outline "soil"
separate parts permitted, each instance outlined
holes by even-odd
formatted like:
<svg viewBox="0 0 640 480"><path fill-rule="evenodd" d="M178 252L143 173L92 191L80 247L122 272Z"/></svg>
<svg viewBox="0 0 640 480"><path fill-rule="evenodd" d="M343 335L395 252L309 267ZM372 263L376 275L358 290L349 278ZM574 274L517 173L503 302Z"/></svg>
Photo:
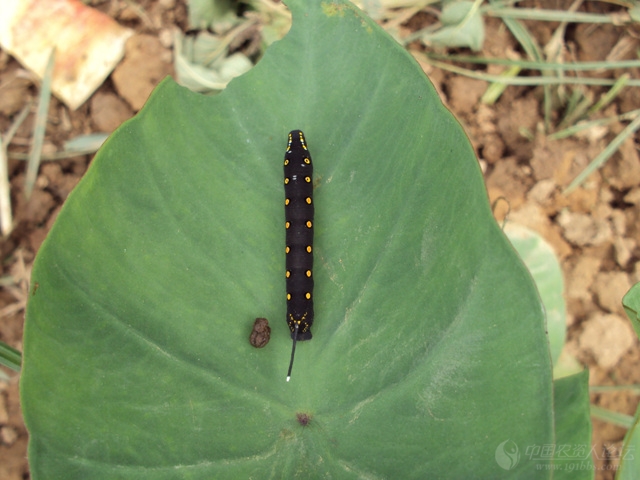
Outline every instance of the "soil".
<svg viewBox="0 0 640 480"><path fill-rule="evenodd" d="M508 87L493 106L481 102L487 83L455 75L426 64L419 54L424 47L414 43L410 47L440 93L443 100L462 123L480 159L490 199L500 220L508 213L508 220L528 226L543 236L554 247L563 268L568 316L568 336L565 351L589 368L591 385L628 385L640 383L640 344L621 306L621 298L640 278L639 258L640 192L639 137L627 140L601 170L591 175L581 187L567 196L561 191L627 124L618 122L561 140L550 140L544 132L542 90L534 87ZM93 2L96 7L137 32L128 43L126 58L85 104L73 112L53 98L50 106L44 151L58 151L64 141L81 134L112 131L141 107L152 89L165 74L172 74L172 28L186 29L186 6L182 0L149 0L140 2L142 10L132 10L127 2ZM24 201L25 162L11 159L9 166L15 228L1 243L3 278L14 278L0 288L0 339L20 350L30 269L36 253L68 195L87 169L92 157L84 156L42 164L31 201ZM631 59L640 46L638 26L573 24L566 28L563 53L566 61L606 60L615 52L618 59ZM0 382L0 479L11 480L29 478L26 452L28 435L22 421L18 392L18 374L2 369L11 379ZM7 132L19 111L37 95L37 82L11 57L0 49L0 132ZM613 479L625 429L594 419L592 449L597 470L596 478ZM517 43L498 19L486 18L486 40L480 56L496 58L523 57ZM633 416L638 405L637 396L629 391L591 394L592 404ZM640 108L638 89L624 88L596 118L612 116ZM32 134L33 112L19 130L8 150L12 152L26 152ZM557 25L539 22L525 22L541 46L548 43ZM434 21L431 15L421 12L407 19L400 31L401 35L417 30ZM590 2L580 9L601 14L618 9L614 4ZM527 5L553 9L569 9L569 2L544 0ZM602 88L586 87L581 90L587 97L598 99L607 91ZM551 123L558 124L563 110L558 107ZM614 77L622 72L597 72L602 77ZM632 78L640 78L638 69L629 70ZM491 65L487 70L494 74L502 69Z"/></svg>

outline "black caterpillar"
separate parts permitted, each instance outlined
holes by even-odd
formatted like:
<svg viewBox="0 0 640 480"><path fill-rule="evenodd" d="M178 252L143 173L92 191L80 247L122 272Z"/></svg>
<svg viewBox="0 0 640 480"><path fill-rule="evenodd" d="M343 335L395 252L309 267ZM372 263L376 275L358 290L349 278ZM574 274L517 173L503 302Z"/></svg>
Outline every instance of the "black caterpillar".
<svg viewBox="0 0 640 480"><path fill-rule="evenodd" d="M312 274L313 260L313 220L314 216L312 172L312 163L303 132L295 129L289 133L284 162L286 253L287 322L293 341L290 363L286 381L290 380L297 340L308 340L312 338L311 327L314 319L313 300L313 289L314 283Z"/></svg>

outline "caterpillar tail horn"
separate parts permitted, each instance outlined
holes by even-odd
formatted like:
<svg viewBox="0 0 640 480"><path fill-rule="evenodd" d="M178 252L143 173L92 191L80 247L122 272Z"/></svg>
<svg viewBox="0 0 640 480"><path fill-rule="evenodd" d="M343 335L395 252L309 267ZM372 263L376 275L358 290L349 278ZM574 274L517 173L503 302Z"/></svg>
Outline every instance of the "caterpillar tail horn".
<svg viewBox="0 0 640 480"><path fill-rule="evenodd" d="M286 381L289 382L290 380L292 368L294 360L295 351L298 333L299 325L299 323L296 323L295 328L295 334L293 340L291 356Z"/></svg>

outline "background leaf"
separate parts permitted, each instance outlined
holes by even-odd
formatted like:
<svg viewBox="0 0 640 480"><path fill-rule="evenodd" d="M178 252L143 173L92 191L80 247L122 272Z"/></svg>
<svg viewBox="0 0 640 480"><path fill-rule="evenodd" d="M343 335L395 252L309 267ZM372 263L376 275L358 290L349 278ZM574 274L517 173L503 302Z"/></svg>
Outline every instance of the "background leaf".
<svg viewBox="0 0 640 480"><path fill-rule="evenodd" d="M616 478L622 480L633 479L637 474L639 468L637 452L640 450L640 431L638 427L640 422L640 407L638 407L635 414L632 425L627 432L624 439L619 468ZM640 283L636 283L625 295L622 301L625 311L628 316L637 335L640 336Z"/></svg>
<svg viewBox="0 0 640 480"><path fill-rule="evenodd" d="M623 447L620 456L620 461L619 468L616 475L616 480L632 480L636 477L640 467L637 453L640 448L640 433L639 429L640 419L640 408L637 408L632 425L626 433L623 443Z"/></svg>
<svg viewBox="0 0 640 480"><path fill-rule="evenodd" d="M529 270L535 282L546 312L547 329L551 354L555 366L565 343L566 331L566 312L563 294L563 285L562 270L552 247L537 233L523 226L511 223L507 223L504 230L507 236Z"/></svg>
<svg viewBox="0 0 640 480"><path fill-rule="evenodd" d="M244 55L238 52L227 57L228 49L221 39L203 30L194 36L175 35L175 57L174 64L178 82L191 90L204 93L216 92L224 89L230 80L250 70L254 64ZM217 51L214 59L210 56Z"/></svg>
<svg viewBox="0 0 640 480"><path fill-rule="evenodd" d="M295 22L285 40L275 43L256 67L214 98L202 97L165 80L142 111L109 138L61 212L36 261L25 330L22 393L25 421L30 431L30 463L33 478L318 478L349 478L506 477L549 478L548 471L527 460L503 467L496 460L496 448L509 438L520 446L553 442L551 363L544 328L543 309L528 273L492 218L479 168L468 139L413 59L375 24L349 3L291 2ZM313 340L299 344L291 383L285 382L291 342L285 319L283 158L287 132L297 128L304 130L314 162L316 320ZM271 319L271 342L263 349L254 349L247 339L257 316ZM296 420L300 412L311 418L306 427Z"/></svg>
<svg viewBox="0 0 640 480"><path fill-rule="evenodd" d="M210 28L215 31L226 28L238 21L234 11L234 6L232 0L188 0L189 23L190 29L205 29Z"/></svg>
<svg viewBox="0 0 640 480"><path fill-rule="evenodd" d="M636 283L625 295L622 300L622 302L625 312L631 321L631 323L637 335L640 337L640 283Z"/></svg>
<svg viewBox="0 0 640 480"><path fill-rule="evenodd" d="M422 36L424 41L431 44L449 47L468 47L475 51L481 50L484 40L484 25L482 16L474 2L466 1L452 1L444 4L442 14L440 18L443 27L433 33L428 33Z"/></svg>
<svg viewBox="0 0 640 480"><path fill-rule="evenodd" d="M595 470L592 457L591 436L592 432L590 415L589 392L588 388L589 372L586 368L580 373L554 380L555 419L556 435L554 446L554 480L563 479L593 479Z"/></svg>

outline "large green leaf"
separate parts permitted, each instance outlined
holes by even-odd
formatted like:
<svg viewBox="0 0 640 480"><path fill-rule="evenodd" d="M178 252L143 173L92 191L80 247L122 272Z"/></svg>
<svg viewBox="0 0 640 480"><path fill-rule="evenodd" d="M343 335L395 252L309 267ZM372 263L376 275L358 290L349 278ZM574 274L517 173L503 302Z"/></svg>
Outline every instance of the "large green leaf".
<svg viewBox="0 0 640 480"><path fill-rule="evenodd" d="M104 145L84 179L70 196L36 260L25 331L22 395L33 479L316 478L548 477L550 473L531 462L497 463L496 451L504 440L525 446L553 441L551 361L545 336L543 310L530 277L492 218L479 169L468 139L411 56L350 3L291 0L294 21L289 35L272 46L259 64L215 98L202 97L165 80L139 115L122 126ZM284 381L292 344L285 319L283 158L288 130L303 129L315 164L315 319L313 340L299 343L291 382ZM271 343L257 350L247 341L255 316L271 319ZM307 425L301 425L296 414L307 414Z"/></svg>
<svg viewBox="0 0 640 480"><path fill-rule="evenodd" d="M640 467L640 462L637 453L640 449L640 406L638 406L632 424L625 436L620 462L619 469L616 476L616 480L632 480L637 478ZM622 300L623 306L631 322L636 334L640 336L640 283L636 283L625 295Z"/></svg>
<svg viewBox="0 0 640 480"><path fill-rule="evenodd" d="M555 380L554 388L556 438L551 452L554 456L554 480L569 479L590 479L594 477L595 469L592 456L591 437L592 431L590 417L590 409L588 383L589 375L589 370L585 368L582 372ZM545 446L538 446L540 449L538 455L543 454Z"/></svg>

